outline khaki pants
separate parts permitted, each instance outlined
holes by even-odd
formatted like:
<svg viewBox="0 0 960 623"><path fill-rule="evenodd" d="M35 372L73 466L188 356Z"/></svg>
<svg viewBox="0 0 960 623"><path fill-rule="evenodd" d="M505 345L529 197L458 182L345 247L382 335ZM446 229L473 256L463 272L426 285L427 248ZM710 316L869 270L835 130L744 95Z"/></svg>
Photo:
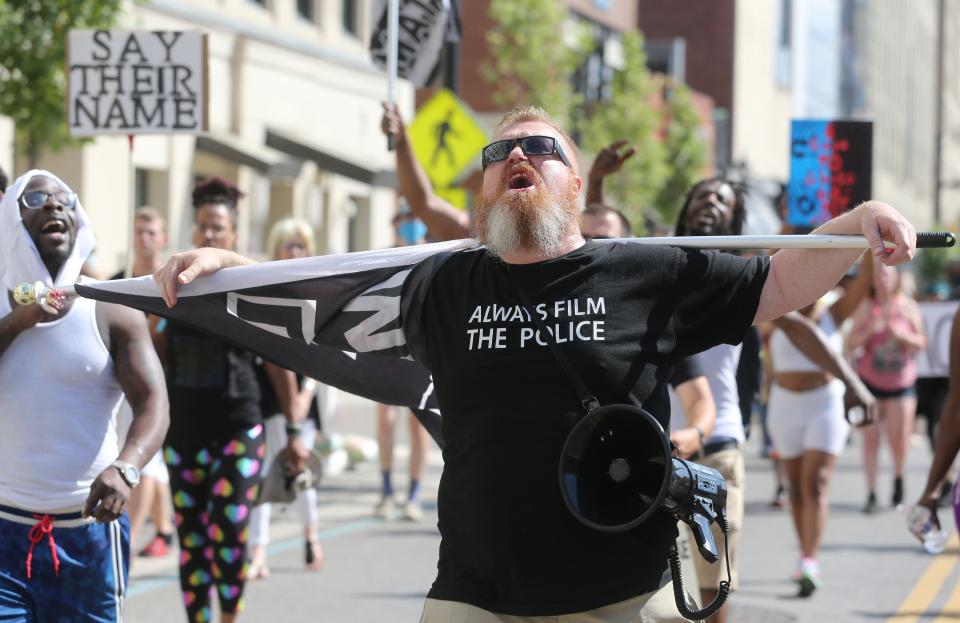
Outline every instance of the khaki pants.
<svg viewBox="0 0 960 623"><path fill-rule="evenodd" d="M745 468L741 449L731 449L715 453L698 462L718 470L726 480L728 491L726 505L726 510L729 532L727 536L731 573L731 590L738 588L737 555L744 513ZM717 523L713 523L711 527L720 556L716 563L710 564L697 552L693 553L700 589L716 591L721 580L727 580L726 561L724 550L724 538ZM695 544L691 538L691 544L695 549Z"/></svg>
<svg viewBox="0 0 960 623"><path fill-rule="evenodd" d="M426 600L420 623L680 623L688 621L679 614L676 606L672 582L656 590L637 597L585 612L556 616L543 616L525 617L493 613L465 603L431 599Z"/></svg>

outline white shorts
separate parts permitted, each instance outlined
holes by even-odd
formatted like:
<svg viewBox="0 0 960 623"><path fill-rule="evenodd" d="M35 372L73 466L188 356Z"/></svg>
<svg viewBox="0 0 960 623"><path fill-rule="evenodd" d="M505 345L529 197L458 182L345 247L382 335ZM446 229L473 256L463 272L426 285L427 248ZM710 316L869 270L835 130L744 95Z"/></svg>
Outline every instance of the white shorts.
<svg viewBox="0 0 960 623"><path fill-rule="evenodd" d="M844 417L844 384L835 379L822 387L808 391L796 392L785 389L774 383L771 388L768 404L767 418L769 430L774 447L782 459L798 458L807 450L817 450L836 455L842 454L851 428Z"/></svg>
<svg viewBox="0 0 960 623"><path fill-rule="evenodd" d="M158 451L144 467L141 471L142 476L153 478L158 481L164 484L169 484L169 476L166 465L162 456L162 451Z"/></svg>

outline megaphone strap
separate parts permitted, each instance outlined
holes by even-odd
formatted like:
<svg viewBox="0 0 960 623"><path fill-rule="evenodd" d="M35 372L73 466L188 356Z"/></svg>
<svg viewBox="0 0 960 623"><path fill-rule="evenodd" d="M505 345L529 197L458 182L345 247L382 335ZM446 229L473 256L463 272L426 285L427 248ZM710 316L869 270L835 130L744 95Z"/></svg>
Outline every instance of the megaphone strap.
<svg viewBox="0 0 960 623"><path fill-rule="evenodd" d="M558 345L553 335L546 327L521 287L513 280L510 274L509 265L504 264L508 282L512 284L523 306L534 322L541 336L548 344L553 354L571 383L580 400L581 406L585 414L589 414L600 406L598 399L592 394Z"/></svg>

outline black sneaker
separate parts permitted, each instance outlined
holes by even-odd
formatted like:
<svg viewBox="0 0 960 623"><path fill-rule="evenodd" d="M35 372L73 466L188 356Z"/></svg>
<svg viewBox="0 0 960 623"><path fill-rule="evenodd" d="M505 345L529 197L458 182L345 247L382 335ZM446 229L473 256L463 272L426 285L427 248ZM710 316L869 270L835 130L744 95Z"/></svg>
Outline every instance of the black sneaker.
<svg viewBox="0 0 960 623"><path fill-rule="evenodd" d="M873 514L878 510L876 497L875 493L871 491L868 496L867 500L862 510L863 513L868 514Z"/></svg>
<svg viewBox="0 0 960 623"><path fill-rule="evenodd" d="M903 502L904 495L903 480L901 476L897 476L894 480L892 499L892 507L899 507Z"/></svg>

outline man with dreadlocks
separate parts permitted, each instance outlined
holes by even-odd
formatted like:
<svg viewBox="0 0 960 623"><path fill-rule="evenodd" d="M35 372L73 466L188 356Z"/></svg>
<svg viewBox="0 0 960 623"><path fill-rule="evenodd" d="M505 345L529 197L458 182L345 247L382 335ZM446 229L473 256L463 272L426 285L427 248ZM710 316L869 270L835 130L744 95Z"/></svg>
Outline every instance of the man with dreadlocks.
<svg viewBox="0 0 960 623"><path fill-rule="evenodd" d="M694 356L707 376L715 399L717 411L716 422L711 435L704 443L700 462L721 471L728 485L727 512L729 528L728 545L733 590L737 587L737 555L744 510L745 469L741 449L745 436L739 389L745 378L737 373L746 340L738 345L722 344ZM676 236L741 235L746 218L745 193L742 185L720 178L710 178L696 183L689 192L677 220ZM871 399L856 387L855 376L838 353L833 350L824 336L811 321L796 313L791 313L772 321L803 354L826 370L845 381L850 405L858 405L870 410L874 408ZM702 598L706 602L714 599L724 565L711 565L699 557L695 557ZM726 622L729 610L729 600L709 621Z"/></svg>

